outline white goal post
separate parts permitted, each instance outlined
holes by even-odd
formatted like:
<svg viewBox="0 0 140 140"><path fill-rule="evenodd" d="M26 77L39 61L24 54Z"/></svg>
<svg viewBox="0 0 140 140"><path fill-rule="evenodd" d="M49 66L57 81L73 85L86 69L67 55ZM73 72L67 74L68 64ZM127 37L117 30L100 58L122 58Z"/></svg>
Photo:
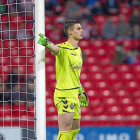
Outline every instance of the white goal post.
<svg viewBox="0 0 140 140"><path fill-rule="evenodd" d="M45 34L45 7L44 5L45 1L43 0L35 0L35 56L36 78L36 135L38 140L46 140L46 100L45 83L45 47L38 44L37 42L39 38L38 34L40 33Z"/></svg>
<svg viewBox="0 0 140 140"><path fill-rule="evenodd" d="M45 48L37 43L37 41L39 38L38 33L45 34L45 11L44 0L2 0L0 3L0 139L5 140L46 140L46 107L45 76Z"/></svg>

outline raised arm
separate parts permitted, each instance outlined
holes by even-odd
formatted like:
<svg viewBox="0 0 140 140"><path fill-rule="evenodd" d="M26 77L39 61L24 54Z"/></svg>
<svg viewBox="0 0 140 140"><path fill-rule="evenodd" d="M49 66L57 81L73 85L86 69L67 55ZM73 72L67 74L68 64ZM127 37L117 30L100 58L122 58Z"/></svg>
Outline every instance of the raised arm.
<svg viewBox="0 0 140 140"><path fill-rule="evenodd" d="M46 48L54 54L54 55L58 53L59 51L59 47L54 44L51 42L49 40L46 36L40 33L39 35L40 37L38 41L39 44L45 46L45 48Z"/></svg>

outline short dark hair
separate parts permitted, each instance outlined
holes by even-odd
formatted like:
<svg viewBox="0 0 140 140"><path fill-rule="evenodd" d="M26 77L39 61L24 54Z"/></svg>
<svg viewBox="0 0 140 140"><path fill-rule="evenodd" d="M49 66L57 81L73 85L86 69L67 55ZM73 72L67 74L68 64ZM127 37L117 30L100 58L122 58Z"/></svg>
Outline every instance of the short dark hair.
<svg viewBox="0 0 140 140"><path fill-rule="evenodd" d="M68 36L68 31L69 29L73 29L73 28L75 24L79 24L81 22L78 20L70 19L66 21L65 22L63 28L64 33Z"/></svg>

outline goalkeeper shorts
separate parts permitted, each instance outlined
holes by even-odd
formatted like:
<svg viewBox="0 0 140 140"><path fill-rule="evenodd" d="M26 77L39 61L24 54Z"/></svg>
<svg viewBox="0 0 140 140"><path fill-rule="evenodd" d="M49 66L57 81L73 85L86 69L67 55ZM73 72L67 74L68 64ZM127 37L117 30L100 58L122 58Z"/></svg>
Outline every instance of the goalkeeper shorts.
<svg viewBox="0 0 140 140"><path fill-rule="evenodd" d="M59 97L55 97L54 100L55 105L57 109L58 115L63 114L67 112L72 113L74 113L74 115L73 119L80 119L81 117L81 111L80 104L78 98L74 98L66 97L67 98Z"/></svg>

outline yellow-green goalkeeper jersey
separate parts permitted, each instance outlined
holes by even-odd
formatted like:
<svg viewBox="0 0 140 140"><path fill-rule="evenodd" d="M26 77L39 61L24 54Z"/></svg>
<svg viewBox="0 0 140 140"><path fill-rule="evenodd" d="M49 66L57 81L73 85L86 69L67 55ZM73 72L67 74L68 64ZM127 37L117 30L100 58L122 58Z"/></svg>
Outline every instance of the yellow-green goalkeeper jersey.
<svg viewBox="0 0 140 140"><path fill-rule="evenodd" d="M59 48L59 52L56 56L56 82L57 80L56 87L54 97L78 97L79 85L79 80L81 71L82 63L82 55L80 47L77 46L77 48L72 47L72 45L67 42L63 42L65 43L57 44L57 45Z"/></svg>

